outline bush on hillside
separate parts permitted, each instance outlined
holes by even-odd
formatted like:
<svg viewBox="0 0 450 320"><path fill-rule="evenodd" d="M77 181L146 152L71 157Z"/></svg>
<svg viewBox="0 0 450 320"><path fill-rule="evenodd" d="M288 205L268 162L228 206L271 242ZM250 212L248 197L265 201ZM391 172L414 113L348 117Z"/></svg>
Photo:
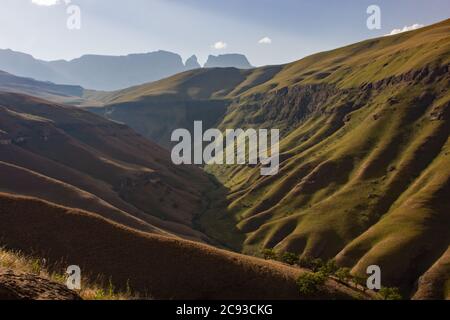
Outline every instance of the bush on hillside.
<svg viewBox="0 0 450 320"><path fill-rule="evenodd" d="M318 272L324 265L324 263L322 259L318 258L313 260L312 260L310 269L314 272Z"/></svg>
<svg viewBox="0 0 450 320"><path fill-rule="evenodd" d="M328 262L324 264L319 268L319 272L320 272L328 276L335 274L335 272L339 269L334 260L329 260Z"/></svg>
<svg viewBox="0 0 450 320"><path fill-rule="evenodd" d="M321 286L325 283L326 279L326 276L319 272L315 272L317 273L305 273L300 276L297 280L297 284L300 294L308 296L313 295L319 292Z"/></svg>
<svg viewBox="0 0 450 320"><path fill-rule="evenodd" d="M339 268L335 273L336 277L338 278L340 282L345 283L347 283L352 277L350 272L352 271L348 268Z"/></svg>
<svg viewBox="0 0 450 320"><path fill-rule="evenodd" d="M281 257L281 261L285 263L290 265L294 265L298 263L299 259L299 255L298 255L294 253L288 252L284 252Z"/></svg>
<svg viewBox="0 0 450 320"><path fill-rule="evenodd" d="M276 252L272 249L265 249L262 251L262 255L265 260L277 260L278 257Z"/></svg>
<svg viewBox="0 0 450 320"><path fill-rule="evenodd" d="M355 284L361 286L364 293L365 292L368 290L367 285L367 278L364 277L354 276L351 278Z"/></svg>
<svg viewBox="0 0 450 320"><path fill-rule="evenodd" d="M402 300L402 296L399 289L398 288L394 288L384 287L379 291L380 296L385 300Z"/></svg>

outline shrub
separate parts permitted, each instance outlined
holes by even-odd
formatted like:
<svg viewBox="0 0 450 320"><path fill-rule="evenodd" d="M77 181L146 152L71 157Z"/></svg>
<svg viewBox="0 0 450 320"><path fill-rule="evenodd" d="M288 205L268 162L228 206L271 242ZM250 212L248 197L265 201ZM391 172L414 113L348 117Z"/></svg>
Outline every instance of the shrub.
<svg viewBox="0 0 450 320"><path fill-rule="evenodd" d="M334 260L331 260L326 263L327 264L322 265L319 269L319 273L320 272L328 276L334 274L338 269L338 268Z"/></svg>
<svg viewBox="0 0 450 320"><path fill-rule="evenodd" d="M363 277L355 276L352 278L356 285L360 285L362 288L363 292L366 292L368 290L366 280L367 282L367 279Z"/></svg>
<svg viewBox="0 0 450 320"><path fill-rule="evenodd" d="M348 282L351 278L351 273L350 275L351 270L348 268L339 268L335 273L336 277L338 278L340 282Z"/></svg>
<svg viewBox="0 0 450 320"><path fill-rule="evenodd" d="M385 300L402 300L402 297L398 288L394 288L384 287L379 291L380 296Z"/></svg>
<svg viewBox="0 0 450 320"><path fill-rule="evenodd" d="M277 258L277 253L272 249L264 249L262 252L263 258L266 260L276 260Z"/></svg>
<svg viewBox="0 0 450 320"><path fill-rule="evenodd" d="M295 254L296 253L284 252L281 257L281 261L287 264L292 265L296 265L299 260L299 255Z"/></svg>
<svg viewBox="0 0 450 320"><path fill-rule="evenodd" d="M315 273L305 273L300 276L297 280L297 284L300 294L305 295L312 295L316 294L319 290L319 287L324 284L326 280L326 276L323 274L319 272Z"/></svg>
<svg viewBox="0 0 450 320"><path fill-rule="evenodd" d="M315 272L318 272L320 268L324 265L324 263L322 259L318 258L319 259L314 259L311 263L311 270Z"/></svg>

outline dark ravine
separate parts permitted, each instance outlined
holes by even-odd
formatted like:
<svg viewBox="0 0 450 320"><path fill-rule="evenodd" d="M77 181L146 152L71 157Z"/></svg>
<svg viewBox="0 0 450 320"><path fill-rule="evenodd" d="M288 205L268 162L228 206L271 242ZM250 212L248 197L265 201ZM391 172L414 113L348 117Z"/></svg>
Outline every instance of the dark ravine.
<svg viewBox="0 0 450 320"><path fill-rule="evenodd" d="M170 99L147 99L143 101L120 104L113 104L101 108L97 107L85 109L94 113L115 121L126 124L150 140L155 142L166 149L170 149L173 144L171 141L171 133L176 129L181 128L185 128L193 132L194 121L202 121L204 130L217 126L225 114L229 102L222 100L181 100L177 98Z"/></svg>

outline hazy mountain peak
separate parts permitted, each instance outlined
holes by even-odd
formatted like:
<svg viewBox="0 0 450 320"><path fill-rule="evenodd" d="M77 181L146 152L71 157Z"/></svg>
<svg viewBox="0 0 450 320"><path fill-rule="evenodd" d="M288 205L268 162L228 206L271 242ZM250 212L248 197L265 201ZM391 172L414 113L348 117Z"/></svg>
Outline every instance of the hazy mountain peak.
<svg viewBox="0 0 450 320"><path fill-rule="evenodd" d="M190 70L195 69L201 68L201 65L199 64L198 59L196 55L192 55L189 59L187 59L185 64L186 68Z"/></svg>
<svg viewBox="0 0 450 320"><path fill-rule="evenodd" d="M209 55L208 59L204 67L207 68L223 68L234 67L240 69L249 69L254 67L250 63L245 55L239 54L224 54L216 56L212 55Z"/></svg>

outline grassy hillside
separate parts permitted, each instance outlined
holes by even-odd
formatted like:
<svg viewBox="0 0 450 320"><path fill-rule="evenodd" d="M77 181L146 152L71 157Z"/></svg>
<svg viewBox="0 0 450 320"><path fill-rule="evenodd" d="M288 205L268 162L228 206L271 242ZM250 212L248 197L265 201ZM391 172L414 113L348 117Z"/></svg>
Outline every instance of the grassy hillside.
<svg viewBox="0 0 450 320"><path fill-rule="evenodd" d="M22 251L22 255L36 255L45 259L50 266L57 262L61 265L74 264L80 265L85 282L92 275L97 279L108 279L106 284L113 283L116 289L111 292L130 292L129 287L135 295L157 299L315 299L347 299L358 298L361 294L330 279L313 295L301 295L298 291L295 281L305 271L278 263L231 253L194 242L136 231L102 218L94 213L60 206L34 198L14 196L0 192L0 229L2 240L9 248ZM1 260L4 264L5 257L1 255Z"/></svg>
<svg viewBox="0 0 450 320"><path fill-rule="evenodd" d="M152 83L115 92L85 92L84 99L97 101L87 109L117 122L74 108L16 94L0 93L0 170L3 178L0 182L0 227L3 241L13 249L34 252L53 261L66 257L75 261L91 272L113 278L122 288L130 281L132 286L157 298L252 298L311 298L298 295L295 280L303 271L275 263L227 252L177 238L211 242L251 255L257 255L264 249L294 253L309 259L336 260L339 266L349 267L354 275L363 277L368 264L381 266L383 285L400 288L403 297L419 299L448 299L449 293L450 162L450 76L450 19L438 24L398 35L369 40L342 48L317 54L287 65L241 70L231 68L194 70ZM198 168L172 166L168 151L170 133L177 128L192 128L194 120L203 120L204 127L281 129L281 167L278 176L261 176L259 166L207 166L208 176ZM316 298L350 298L356 295L330 280ZM142 135L137 134L118 122L123 122ZM158 143L162 148L147 141L144 136Z"/></svg>
<svg viewBox="0 0 450 320"><path fill-rule="evenodd" d="M313 56L287 66L270 81L249 91L230 107L222 127L251 127L280 128L285 135L281 143L282 164L280 173L273 177L259 177L259 168L209 168L229 189L226 212L232 215L240 232L247 234L241 246L245 252L254 253L266 247L295 252L311 257L336 258L339 264L351 267L354 273L362 275L368 265L377 264L382 267L384 282L401 287L406 295L414 291L417 279L429 269L446 251L450 242L448 231L450 223L448 194L450 190L449 94L450 22L446 22L414 32L369 41ZM212 216L204 216L205 230L210 224ZM220 237L221 232L215 232L214 237Z"/></svg>
<svg viewBox="0 0 450 320"><path fill-rule="evenodd" d="M80 295L86 299L128 299L136 296L160 299L318 299L351 299L364 297L362 293L330 278L313 294L300 294L295 281L305 270L224 251L199 243L211 241L206 235L194 228L194 219L201 210L203 193L213 186L204 172L197 168L176 167L171 164L168 152L148 141L126 127L82 110L15 93L0 93L0 209L0 299L11 297L11 291L16 293L13 298L54 299L70 297L69 292L64 295L62 270L68 265L79 265L82 270L84 288ZM196 240L191 242L181 238Z"/></svg>
<svg viewBox="0 0 450 320"><path fill-rule="evenodd" d="M0 93L0 168L2 175L0 183L0 191L35 197L70 207L97 212L114 221L146 232L169 233L207 242L207 237L193 229L193 217L200 208L201 195L208 182L203 172L196 168L185 168L175 167L171 162L167 151L151 143L125 126L117 124L76 108L64 106L21 95L9 93Z"/></svg>
<svg viewBox="0 0 450 320"><path fill-rule="evenodd" d="M204 197L204 209L197 221L200 228L211 237L237 250L254 254L265 248L295 252L307 257L336 258L339 264L352 268L353 273L361 275L369 264L379 264L383 271L383 278L387 285L401 287L404 295L413 297L419 277L423 275L437 286L438 296L444 298L449 276L442 276L442 260L449 245L449 201L447 195L450 187L449 132L449 108L450 19L438 24L411 32L366 41L335 50L317 54L287 65L243 71L233 69L193 71L154 83L111 94L103 101L109 106L101 112L114 120L115 114L128 113L126 117L117 117L148 137L167 147L169 132L179 124L191 121L182 108L172 110L184 120L179 122L159 116L172 101L190 101L206 104L222 102L227 111L223 117L216 114L210 122L216 122L220 128L278 128L282 131L280 173L272 177L261 177L259 167L209 167L208 171L221 183ZM128 106L137 104L143 110L152 109L145 117ZM153 127L157 120L159 131L149 133L145 126ZM203 120L204 114L197 114L194 120Z"/></svg>
<svg viewBox="0 0 450 320"><path fill-rule="evenodd" d="M112 283L99 279L95 279L98 283L91 282L86 278L83 280L82 289L77 292L68 290L66 286L66 274L63 266L56 264L51 265L44 259L25 254L19 251L11 250L0 248L0 300L15 300L19 299L48 300L76 300L80 299L87 300L127 300L146 297L134 295L130 288L127 292L118 292Z"/></svg>

